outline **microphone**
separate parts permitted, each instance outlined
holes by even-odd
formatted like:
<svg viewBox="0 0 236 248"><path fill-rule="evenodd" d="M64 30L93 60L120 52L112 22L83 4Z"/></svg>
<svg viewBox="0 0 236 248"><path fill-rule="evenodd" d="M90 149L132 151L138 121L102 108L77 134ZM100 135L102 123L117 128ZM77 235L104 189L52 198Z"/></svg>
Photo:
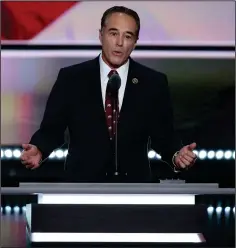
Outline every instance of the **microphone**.
<svg viewBox="0 0 236 248"><path fill-rule="evenodd" d="M119 175L118 168L118 158L117 139L117 131L118 113L118 92L121 85L121 79L119 75L117 74L113 74L110 78L107 86L110 92L111 92L113 108L113 109L117 110L115 112L114 118L115 124L115 130L116 130L113 142L113 148L115 163L115 175Z"/></svg>
<svg viewBox="0 0 236 248"><path fill-rule="evenodd" d="M121 79L119 75L117 74L113 74L110 78L107 85L108 89L114 97L117 94L119 89L121 85Z"/></svg>

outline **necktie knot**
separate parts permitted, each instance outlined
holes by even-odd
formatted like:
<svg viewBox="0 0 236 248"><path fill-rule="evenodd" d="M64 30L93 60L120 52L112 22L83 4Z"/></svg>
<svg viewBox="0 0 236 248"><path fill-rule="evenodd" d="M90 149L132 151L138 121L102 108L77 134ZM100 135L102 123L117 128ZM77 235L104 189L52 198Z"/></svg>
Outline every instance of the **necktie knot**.
<svg viewBox="0 0 236 248"><path fill-rule="evenodd" d="M109 79L112 75L117 74L119 73L115 70L111 70L108 75L108 77Z"/></svg>

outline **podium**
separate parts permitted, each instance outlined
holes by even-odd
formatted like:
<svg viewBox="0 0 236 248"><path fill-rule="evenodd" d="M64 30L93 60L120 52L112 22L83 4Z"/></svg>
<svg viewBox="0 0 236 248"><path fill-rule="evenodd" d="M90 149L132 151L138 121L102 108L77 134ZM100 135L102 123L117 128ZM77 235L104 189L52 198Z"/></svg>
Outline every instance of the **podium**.
<svg viewBox="0 0 236 248"><path fill-rule="evenodd" d="M203 204L195 204L195 199L197 195L216 194L234 194L234 189L220 189L217 184L188 184L182 183L138 184L114 184L80 183L76 184L52 183L22 183L19 188L15 189L11 188L5 188L3 193L13 194L14 192L20 194L37 194L39 201L35 204L27 204L26 209L27 230L31 244L35 244L45 246L45 244L59 244L67 247L71 244L83 245L92 244L101 245L102 247L115 245L141 245L145 247L170 244L173 245L178 243L181 248L185 245L200 245L207 242L204 236L205 225L207 218L207 206Z"/></svg>

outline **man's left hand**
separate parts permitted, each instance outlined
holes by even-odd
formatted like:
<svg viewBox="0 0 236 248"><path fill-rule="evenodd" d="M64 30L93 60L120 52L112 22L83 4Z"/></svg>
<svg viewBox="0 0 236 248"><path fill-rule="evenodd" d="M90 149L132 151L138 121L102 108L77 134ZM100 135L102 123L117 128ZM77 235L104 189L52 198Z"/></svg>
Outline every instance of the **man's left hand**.
<svg viewBox="0 0 236 248"><path fill-rule="evenodd" d="M196 143L193 143L189 145L183 147L175 157L174 162L177 168L187 168L192 166L195 162L197 157L195 153L193 151L196 147Z"/></svg>

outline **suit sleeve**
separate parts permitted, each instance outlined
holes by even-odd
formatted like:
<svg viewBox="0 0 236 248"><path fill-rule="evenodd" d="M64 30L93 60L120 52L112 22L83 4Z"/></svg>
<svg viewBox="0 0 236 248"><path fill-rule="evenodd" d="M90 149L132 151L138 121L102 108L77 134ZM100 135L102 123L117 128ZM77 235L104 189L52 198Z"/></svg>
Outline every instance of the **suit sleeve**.
<svg viewBox="0 0 236 248"><path fill-rule="evenodd" d="M67 87L65 74L62 68L59 72L57 79L49 95L41 124L39 129L35 132L30 141L30 143L36 146L42 153L43 159L49 156L52 151L60 146L64 144L64 133L67 126L67 113L68 109L67 107L68 103L68 99L66 87Z"/></svg>
<svg viewBox="0 0 236 248"><path fill-rule="evenodd" d="M154 101L153 99L154 105L152 113L151 130L151 145L152 149L156 151L157 153L161 155L161 160L166 163L175 170L173 162L173 157L176 152L181 148L180 142L175 135L174 126L173 111L171 98L168 83L167 77L164 75L157 79L156 85L158 85L158 89L155 92Z"/></svg>

